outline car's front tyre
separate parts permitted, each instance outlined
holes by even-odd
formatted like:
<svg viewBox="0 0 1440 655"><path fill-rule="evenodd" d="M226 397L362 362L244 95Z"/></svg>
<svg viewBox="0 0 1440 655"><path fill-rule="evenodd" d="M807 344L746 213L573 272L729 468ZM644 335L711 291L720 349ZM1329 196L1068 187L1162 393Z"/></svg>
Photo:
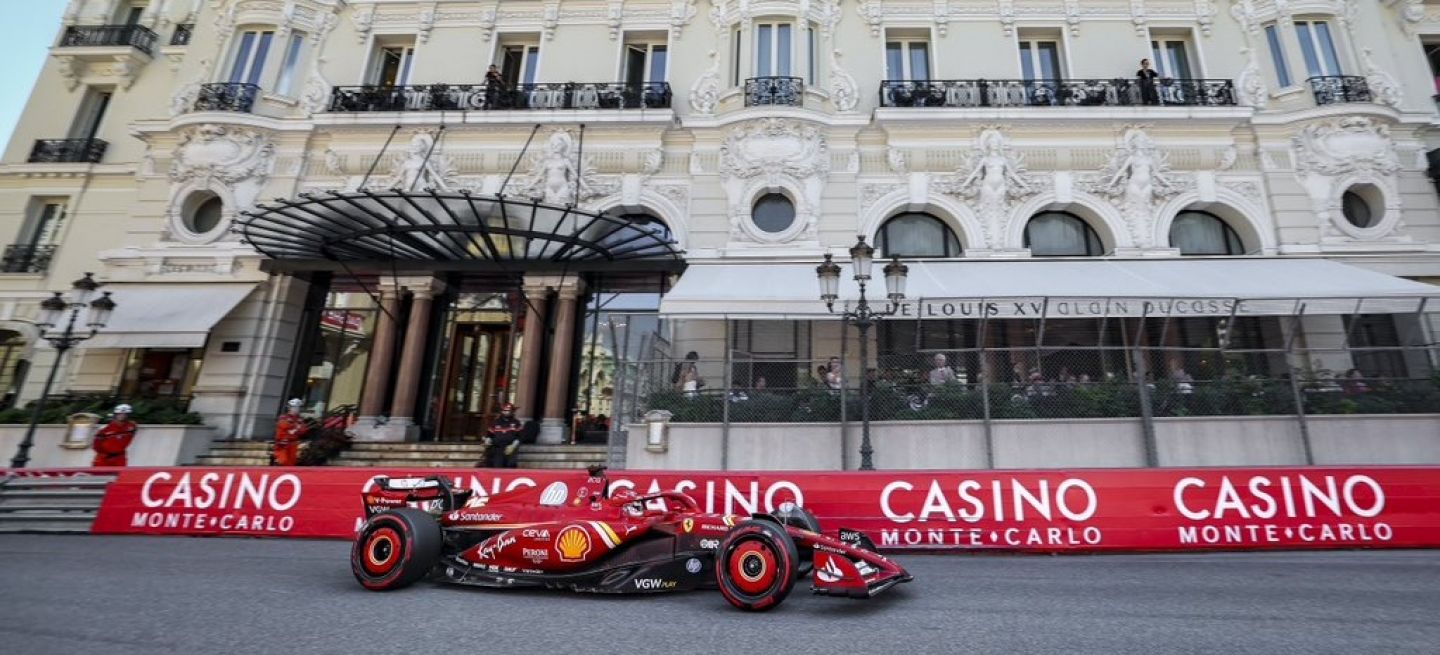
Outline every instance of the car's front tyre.
<svg viewBox="0 0 1440 655"><path fill-rule="evenodd" d="M420 510L407 507L384 511L373 516L362 527L352 547L351 560L352 572L361 585L368 589L378 591L403 588L425 577L439 561L443 544L440 526L430 515Z"/></svg>
<svg viewBox="0 0 1440 655"><path fill-rule="evenodd" d="M716 573L721 593L729 603L738 608L749 611L762 611L771 609L781 603L795 585L799 557L795 545L784 528L771 521L761 520L747 520L738 525L728 533L717 551Z"/></svg>

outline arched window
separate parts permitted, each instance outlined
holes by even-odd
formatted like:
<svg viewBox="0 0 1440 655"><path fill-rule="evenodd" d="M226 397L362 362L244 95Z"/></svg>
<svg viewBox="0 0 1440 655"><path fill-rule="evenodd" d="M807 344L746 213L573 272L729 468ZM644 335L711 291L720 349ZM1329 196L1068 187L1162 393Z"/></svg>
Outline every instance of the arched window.
<svg viewBox="0 0 1440 655"><path fill-rule="evenodd" d="M1098 256L1103 254L1104 248L1097 234L1084 220L1070 213L1050 211L1037 214L1027 223L1024 233L1024 245L1030 248L1032 255L1037 257Z"/></svg>
<svg viewBox="0 0 1440 655"><path fill-rule="evenodd" d="M941 219L927 213L902 213L891 218L882 225L875 238L875 246L884 258L898 257L905 258L943 258L960 256L962 251L958 238Z"/></svg>
<svg viewBox="0 0 1440 655"><path fill-rule="evenodd" d="M642 213L627 213L615 217L626 224L622 226L611 223L603 224L595 228L601 232L598 238L600 244L616 253L629 255L642 254L657 254L662 253L654 240L640 237L644 235L655 235L660 241L668 243L673 241L673 237L667 225L660 219L651 215Z"/></svg>
<svg viewBox="0 0 1440 655"><path fill-rule="evenodd" d="M1237 233L1223 220L1207 212L1186 210L1177 215L1170 229L1170 246L1179 249L1181 255L1239 255L1245 252Z"/></svg>

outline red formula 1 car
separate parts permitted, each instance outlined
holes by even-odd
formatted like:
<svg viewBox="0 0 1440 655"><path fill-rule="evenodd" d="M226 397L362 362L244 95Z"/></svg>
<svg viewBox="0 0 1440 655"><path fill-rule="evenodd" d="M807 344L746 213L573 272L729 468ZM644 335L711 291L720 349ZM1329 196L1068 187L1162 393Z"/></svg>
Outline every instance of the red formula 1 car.
<svg viewBox="0 0 1440 655"><path fill-rule="evenodd" d="M900 565L875 552L873 544L859 531L839 530L839 539L823 534L813 514L791 504L777 512L747 516L702 513L694 500L679 491L644 495L621 489L612 494L602 466L571 482L555 481L546 487L519 489L487 497L452 488L444 477L380 479L363 496L368 519L358 533L351 554L351 568L359 583L371 590L395 590L427 577L481 587L543 587L605 593L654 593L718 587L725 599L738 608L755 611L774 608L787 596L798 579L812 572L812 592L865 599L912 578Z"/></svg>

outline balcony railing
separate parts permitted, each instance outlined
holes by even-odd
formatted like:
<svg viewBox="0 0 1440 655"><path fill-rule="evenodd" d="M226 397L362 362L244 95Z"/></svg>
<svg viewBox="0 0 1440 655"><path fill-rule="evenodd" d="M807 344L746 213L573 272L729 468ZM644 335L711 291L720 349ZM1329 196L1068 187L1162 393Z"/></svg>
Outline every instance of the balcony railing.
<svg viewBox="0 0 1440 655"><path fill-rule="evenodd" d="M28 159L29 163L100 163L108 146L105 140L93 139L52 139L36 140Z"/></svg>
<svg viewBox="0 0 1440 655"><path fill-rule="evenodd" d="M1145 84L1136 79L1110 79L1000 80L927 80L913 81L889 80L882 82L880 90L881 107L938 107L953 108L1063 106L1232 106L1237 104L1233 81L1220 79L1164 79Z"/></svg>
<svg viewBox="0 0 1440 655"><path fill-rule="evenodd" d="M47 271L57 247L53 245L10 244L6 246L3 256L0 260L0 272L9 273L43 273Z"/></svg>
<svg viewBox="0 0 1440 655"><path fill-rule="evenodd" d="M194 104L194 111L223 111L247 113L251 111L255 100L259 93L259 87L253 84L239 83L211 83L202 85Z"/></svg>
<svg viewBox="0 0 1440 655"><path fill-rule="evenodd" d="M60 43L60 47L85 47L130 46L151 55L157 36L153 31L141 25L101 25L97 26L68 26Z"/></svg>
<svg viewBox="0 0 1440 655"><path fill-rule="evenodd" d="M193 35L194 24L177 24L172 34L170 45L175 46L188 46Z"/></svg>
<svg viewBox="0 0 1440 655"><path fill-rule="evenodd" d="M513 88L483 84L445 84L402 86L359 86L337 87L333 90L329 112L391 112L424 111L603 109L658 109L671 107L672 95L668 82L643 83L551 83L523 84Z"/></svg>
<svg viewBox="0 0 1440 655"><path fill-rule="evenodd" d="M797 77L782 77L773 76L767 77L748 78L745 82L745 106L776 105L801 107L803 102L804 85L802 79Z"/></svg>
<svg viewBox="0 0 1440 655"><path fill-rule="evenodd" d="M1315 97L1316 103L1321 105L1348 103L1372 102L1372 95L1365 78L1358 76L1318 76L1307 79Z"/></svg>

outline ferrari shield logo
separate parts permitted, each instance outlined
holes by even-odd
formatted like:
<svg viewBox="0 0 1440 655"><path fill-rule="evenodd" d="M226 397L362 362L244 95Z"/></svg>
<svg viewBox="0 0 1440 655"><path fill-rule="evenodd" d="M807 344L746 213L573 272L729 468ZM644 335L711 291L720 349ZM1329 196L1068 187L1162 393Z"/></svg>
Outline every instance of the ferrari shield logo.
<svg viewBox="0 0 1440 655"><path fill-rule="evenodd" d="M684 519L682 523L683 532L688 533L692 532L694 525L694 519Z"/></svg>

